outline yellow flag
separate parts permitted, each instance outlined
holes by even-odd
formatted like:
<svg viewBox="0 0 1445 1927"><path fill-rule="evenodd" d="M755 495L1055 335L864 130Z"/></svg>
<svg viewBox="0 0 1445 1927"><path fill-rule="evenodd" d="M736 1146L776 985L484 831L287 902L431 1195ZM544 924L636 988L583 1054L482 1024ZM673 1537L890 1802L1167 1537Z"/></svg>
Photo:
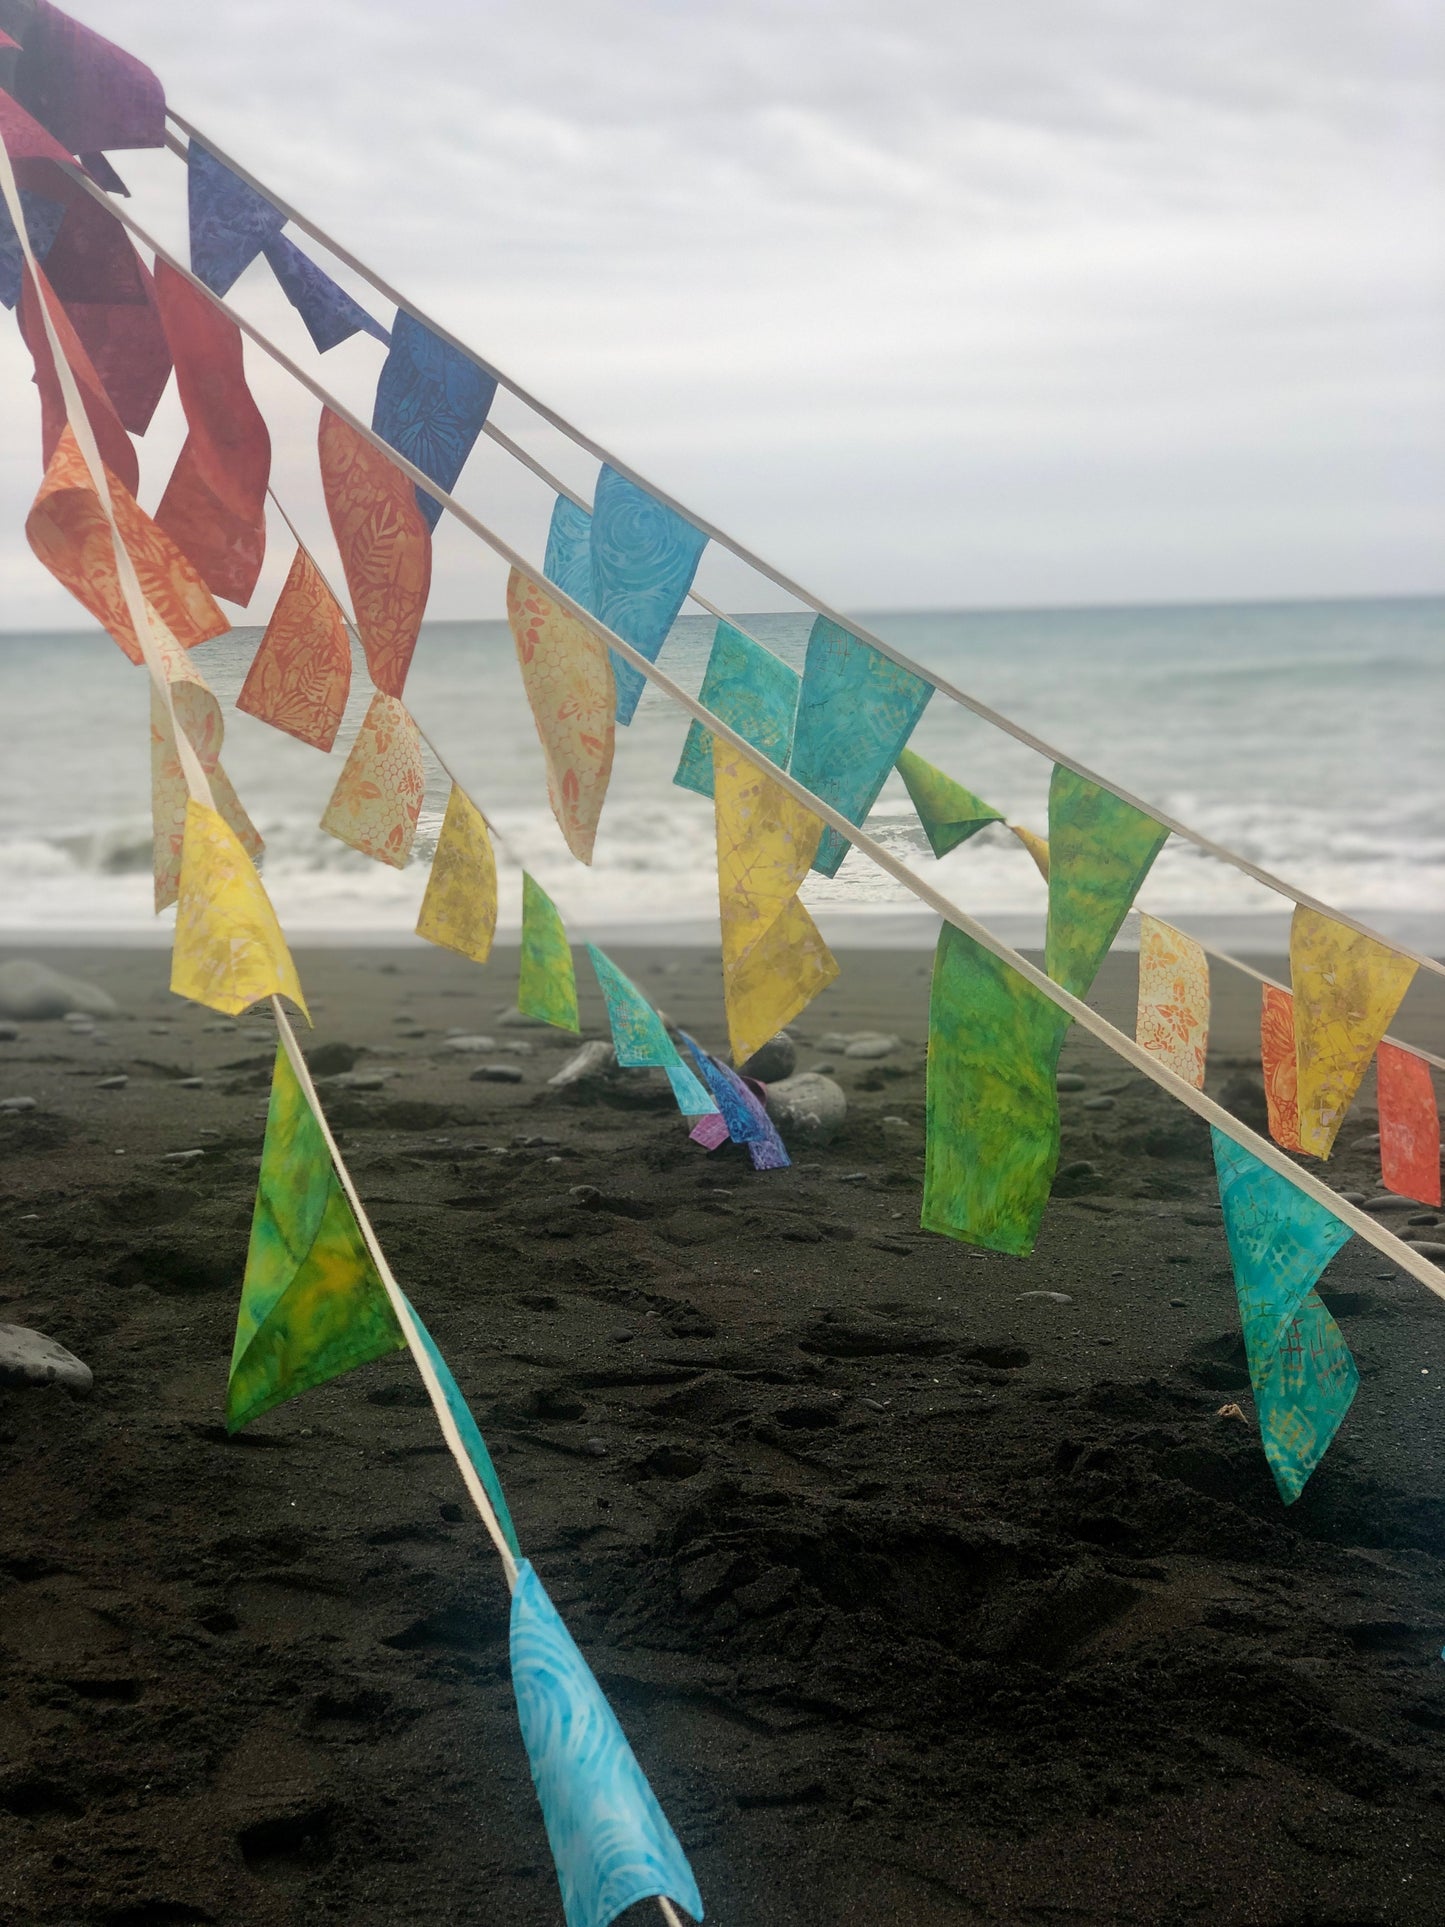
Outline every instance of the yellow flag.
<svg viewBox="0 0 1445 1927"><path fill-rule="evenodd" d="M1204 1088L1211 1001L1207 957L1198 943L1167 924L1141 913L1136 1041L1194 1087Z"/></svg>
<svg viewBox="0 0 1445 1927"><path fill-rule="evenodd" d="M522 676L544 754L550 803L570 851L582 862L591 864L596 832L611 773L614 752L616 699L613 671L607 650L586 626L558 607L544 591L514 568L507 584L507 607Z"/></svg>
<svg viewBox="0 0 1445 1927"><path fill-rule="evenodd" d="M1292 920L1290 953L1298 1079L1297 1090L1300 1147L1314 1155L1326 1158L1373 1055L1415 974L1416 964L1379 942L1304 907L1297 907Z"/></svg>
<svg viewBox="0 0 1445 1927"><path fill-rule="evenodd" d="M1018 839L1031 856L1044 880L1048 882L1050 874L1050 855L1048 840L1020 824L1006 825Z"/></svg>
<svg viewBox="0 0 1445 1927"><path fill-rule="evenodd" d="M822 828L822 822L734 747L715 737L713 747L719 885L726 1008L733 1059L741 1064L802 1010L838 973L838 966L805 908L797 900L797 891L814 858Z"/></svg>
<svg viewBox="0 0 1445 1927"><path fill-rule="evenodd" d="M237 837L220 815L191 799L187 806L171 982L172 992L232 1016L272 993L284 994L309 1017L295 967L258 874Z"/></svg>
<svg viewBox="0 0 1445 1927"><path fill-rule="evenodd" d="M451 949L481 964L490 956L498 917L498 885L495 859L485 819L460 788L453 783L416 929L417 934L431 943Z"/></svg>
<svg viewBox="0 0 1445 1927"><path fill-rule="evenodd" d="M185 733L208 780L213 801L253 861L263 850L263 841L247 815L219 761L223 737L222 714L217 699L178 640L148 606L153 640L166 672L176 719ZM154 906L157 914L177 900L188 791L168 706L153 683L151 690L151 746L154 886Z"/></svg>

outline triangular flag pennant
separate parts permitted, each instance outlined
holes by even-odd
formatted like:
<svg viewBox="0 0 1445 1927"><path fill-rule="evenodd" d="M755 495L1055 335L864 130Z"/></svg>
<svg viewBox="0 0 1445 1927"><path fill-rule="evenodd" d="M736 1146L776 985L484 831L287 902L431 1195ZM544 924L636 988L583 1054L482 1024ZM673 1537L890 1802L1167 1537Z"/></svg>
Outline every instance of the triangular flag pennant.
<svg viewBox="0 0 1445 1927"><path fill-rule="evenodd" d="M592 575L591 548L591 514L567 497L559 495L555 501L549 529L544 562L544 573L548 581L585 608L591 609Z"/></svg>
<svg viewBox="0 0 1445 1927"><path fill-rule="evenodd" d="M560 1028L579 1033L580 1023L573 957L562 920L547 893L524 871L521 949L517 1005L521 1013Z"/></svg>
<svg viewBox="0 0 1445 1927"><path fill-rule="evenodd" d="M372 421L374 431L450 493L487 418L498 384L468 356L438 337L405 310L399 310L393 325L388 356L378 382ZM430 529L436 528L443 506L419 487L414 491L418 508Z"/></svg>
<svg viewBox="0 0 1445 1927"><path fill-rule="evenodd" d="M447 1407L467 1455L491 1503L504 1538L514 1556L520 1561L521 1552L505 1495L486 1444L448 1366L434 1340L409 1301L405 1300L407 1310L441 1389Z"/></svg>
<svg viewBox="0 0 1445 1927"><path fill-rule="evenodd" d="M1141 913L1136 1041L1188 1083L1201 1090L1204 1084L1211 1004L1207 955L1197 943L1168 924Z"/></svg>
<svg viewBox="0 0 1445 1927"><path fill-rule="evenodd" d="M819 615L811 629L799 697L789 770L797 781L855 825L863 824L932 694L933 686L829 619ZM835 875L851 844L831 826L823 829L813 867L824 875Z"/></svg>
<svg viewBox="0 0 1445 1927"><path fill-rule="evenodd" d="M906 786L934 854L940 858L1002 816L973 793L907 748L900 752L895 765Z"/></svg>
<svg viewBox="0 0 1445 1927"><path fill-rule="evenodd" d="M150 690L154 895L156 913L177 901L189 796L172 722L171 709L190 743L208 781L214 804L253 862L263 849L262 840L241 804L219 761L225 730L220 705L189 656L153 618L152 631L170 687L170 706L153 683Z"/></svg>
<svg viewBox="0 0 1445 1927"><path fill-rule="evenodd" d="M284 235L279 233L265 244L263 251L289 301L298 312L318 352L324 353L360 331L388 344L389 332Z"/></svg>
<svg viewBox="0 0 1445 1927"><path fill-rule="evenodd" d="M283 1046L277 1052L226 1400L226 1427L232 1432L286 1399L405 1345L406 1341L336 1174L319 1125Z"/></svg>
<svg viewBox="0 0 1445 1927"><path fill-rule="evenodd" d="M188 192L191 268L196 277L218 295L225 295L239 276L285 224L285 214L191 138L188 153Z"/></svg>
<svg viewBox="0 0 1445 1927"><path fill-rule="evenodd" d="M754 1170L787 1168L792 1161L763 1103L736 1072L712 1057L685 1033L681 1034L715 1103L725 1128L719 1136L710 1118L702 1120L692 1134L699 1142L707 1142L710 1149L727 1140L748 1147Z"/></svg>
<svg viewBox="0 0 1445 1927"><path fill-rule="evenodd" d="M418 728L402 702L379 692L374 696L319 824L323 830L367 856L401 869L408 860L425 794L426 780Z"/></svg>
<svg viewBox="0 0 1445 1927"><path fill-rule="evenodd" d="M586 626L560 608L546 593L513 568L507 586L507 609L525 689L544 754L550 804L570 850L581 862L591 863L596 833L612 769L615 741L613 684L608 651Z"/></svg>
<svg viewBox="0 0 1445 1927"><path fill-rule="evenodd" d="M799 673L747 635L719 621L698 699L780 769L787 767L800 682ZM674 783L708 797L713 796L713 737L703 724L695 720L690 724Z"/></svg>
<svg viewBox="0 0 1445 1927"><path fill-rule="evenodd" d="M1043 880L1047 883L1050 875L1049 845L1046 839L1024 826L1017 824L1005 825L1019 841L1031 857Z"/></svg>
<svg viewBox="0 0 1445 1927"><path fill-rule="evenodd" d="M624 973L593 944L586 945L605 1000L617 1063L626 1068L656 1068L665 1071L682 1114L692 1117L703 1116L718 1108L692 1071L687 1068L654 1008Z"/></svg>
<svg viewBox="0 0 1445 1927"><path fill-rule="evenodd" d="M520 1725L559 1880L567 1927L606 1927L636 1902L664 1894L698 1921L704 1909L691 1869L604 1695L530 1564L522 1561L512 1597L510 1639L512 1675Z"/></svg>
<svg viewBox="0 0 1445 1927"><path fill-rule="evenodd" d="M1261 1032L1261 1067L1266 1099L1269 1135L1284 1149L1301 1152L1297 1095L1297 1062L1292 995L1275 985L1262 985Z"/></svg>
<svg viewBox="0 0 1445 1927"><path fill-rule="evenodd" d="M1373 939L1300 905L1292 918L1290 952L1298 1078L1299 1133L1303 1151L1326 1159L1375 1051L1416 973L1415 962Z"/></svg>
<svg viewBox="0 0 1445 1927"><path fill-rule="evenodd" d="M689 522L606 464L599 473L590 525L591 609L611 630L650 661L655 663L694 578L707 537ZM630 725L647 678L635 666L613 653L617 723Z"/></svg>
<svg viewBox="0 0 1445 1927"><path fill-rule="evenodd" d="M1438 1208L1442 1204L1440 1123L1429 1063L1411 1051L1381 1042L1376 1056L1382 1180L1388 1190Z"/></svg>
<svg viewBox="0 0 1445 1927"><path fill-rule="evenodd" d="M60 203L30 191L21 191L20 199L31 249L38 261L44 262L68 210ZM25 273L24 255L5 203L0 200L0 303L12 310L19 300Z"/></svg>
<svg viewBox="0 0 1445 1927"><path fill-rule="evenodd" d="M1334 1215L1211 1126L1220 1195L1264 1452L1284 1503L1293 1503L1331 1442L1354 1397L1358 1382L1357 1369L1337 1325L1313 1289L1325 1266L1352 1234Z"/></svg>
<svg viewBox="0 0 1445 1927"><path fill-rule="evenodd" d="M386 695L401 698L428 599L431 577L431 532L417 505L415 489L395 463L326 407L321 414L318 441L323 486L330 522L340 555L356 623L373 682Z"/></svg>
<svg viewBox="0 0 1445 1927"><path fill-rule="evenodd" d="M945 923L940 934L932 980L927 1071L926 1165L922 1217L923 1228L1015 1256L1031 1252L1048 1200L1059 1154L1060 1126L1055 1078L1069 1018L1019 974L956 927Z"/></svg>
<svg viewBox="0 0 1445 1927"><path fill-rule="evenodd" d="M714 783L724 987L730 1041L735 1063L742 1064L801 1011L838 975L838 965L797 893L813 859L822 825L819 820L778 783L725 741L714 740Z"/></svg>
<svg viewBox="0 0 1445 1927"><path fill-rule="evenodd" d="M306 1007L293 961L255 867L233 831L219 814L192 799L187 806L170 989L175 993L227 1015L236 1015L267 995L284 994L305 1014Z"/></svg>
<svg viewBox="0 0 1445 1927"><path fill-rule="evenodd" d="M298 546L289 574L236 700L237 708L325 752L331 749L345 711L352 673L351 650L342 613L308 553Z"/></svg>
<svg viewBox="0 0 1445 1927"><path fill-rule="evenodd" d="M498 916L498 888L496 862L485 818L461 789L453 783L415 932L427 941L452 950L479 963L486 963L492 948Z"/></svg>
<svg viewBox="0 0 1445 1927"><path fill-rule="evenodd" d="M1163 826L1109 792L1058 765L1051 777L1049 804L1049 902L1045 952L1046 974L1078 998L1085 996L1144 879L1169 833Z"/></svg>

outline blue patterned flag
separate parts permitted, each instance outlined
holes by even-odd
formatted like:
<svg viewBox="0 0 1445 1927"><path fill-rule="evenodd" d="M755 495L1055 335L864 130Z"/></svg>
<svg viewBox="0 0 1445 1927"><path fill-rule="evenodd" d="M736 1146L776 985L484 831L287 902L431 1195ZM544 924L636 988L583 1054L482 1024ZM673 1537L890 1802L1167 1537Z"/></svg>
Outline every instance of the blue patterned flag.
<svg viewBox="0 0 1445 1927"><path fill-rule="evenodd" d="M20 199L28 237L37 260L43 262L57 234L66 212L64 205L26 190L21 190ZM24 259L19 240L4 203L0 200L0 304L13 309L19 299L23 285Z"/></svg>
<svg viewBox="0 0 1445 1927"><path fill-rule="evenodd" d="M704 1908L691 1868L605 1696L528 1561L522 1561L512 1598L510 1636L512 1676L521 1730L556 1867L567 1927L606 1927L636 1902L665 1895L698 1921Z"/></svg>
<svg viewBox="0 0 1445 1927"><path fill-rule="evenodd" d="M790 771L796 780L854 824L861 826L932 694L932 686L828 618L818 616L810 634L798 704ZM826 875L835 875L850 846L846 838L830 826L824 828L812 868Z"/></svg>
<svg viewBox="0 0 1445 1927"><path fill-rule="evenodd" d="M1264 1453L1284 1503L1292 1503L1327 1450L1355 1395L1359 1374L1341 1332L1313 1288L1326 1265L1352 1234L1333 1214L1213 1127L1214 1159Z"/></svg>
<svg viewBox="0 0 1445 1927"><path fill-rule="evenodd" d="M266 243L263 250L284 293L303 321L318 351L324 353L359 332L366 332L385 344L390 342L389 332L283 234L278 234Z"/></svg>
<svg viewBox="0 0 1445 1927"><path fill-rule="evenodd" d="M698 699L780 769L787 767L800 680L797 671L761 645L726 622L719 622ZM702 723L692 721L673 782L710 798L714 793L712 736Z"/></svg>
<svg viewBox="0 0 1445 1927"><path fill-rule="evenodd" d="M680 1056L658 1014L627 977L594 945L588 944L588 952L605 999L617 1062L624 1067L662 1069L667 1075L682 1113L693 1118L710 1113L718 1108Z"/></svg>
<svg viewBox="0 0 1445 1927"><path fill-rule="evenodd" d="M592 578L591 547L591 514L560 494L554 504L544 561L544 573L548 580L584 608L591 610Z"/></svg>
<svg viewBox="0 0 1445 1927"><path fill-rule="evenodd" d="M691 585L707 538L693 525L604 464L599 475L590 525L591 611L644 656L655 662ZM617 696L617 722L630 724L646 680L640 671L614 654L612 659Z"/></svg>
<svg viewBox="0 0 1445 1927"><path fill-rule="evenodd" d="M379 378L372 419L373 430L450 493L485 422L496 390L496 381L467 356L440 339L407 312L399 310L392 329L390 351ZM429 526L434 530L442 512L440 504L422 489L416 489L418 505Z"/></svg>
<svg viewBox="0 0 1445 1927"><path fill-rule="evenodd" d="M286 215L192 138L188 156L188 199L191 268L194 274L217 295L225 295L243 271L284 226Z"/></svg>
<svg viewBox="0 0 1445 1927"><path fill-rule="evenodd" d="M681 1033L716 1104L730 1141L747 1146L755 1170L788 1168L791 1162L783 1142L764 1105L742 1077L707 1053L686 1033Z"/></svg>
<svg viewBox="0 0 1445 1927"><path fill-rule="evenodd" d="M404 1300L424 1349L441 1387L444 1399L470 1461L493 1508L504 1538L514 1556L520 1561L521 1553L505 1496L487 1446L443 1356L409 1300Z"/></svg>

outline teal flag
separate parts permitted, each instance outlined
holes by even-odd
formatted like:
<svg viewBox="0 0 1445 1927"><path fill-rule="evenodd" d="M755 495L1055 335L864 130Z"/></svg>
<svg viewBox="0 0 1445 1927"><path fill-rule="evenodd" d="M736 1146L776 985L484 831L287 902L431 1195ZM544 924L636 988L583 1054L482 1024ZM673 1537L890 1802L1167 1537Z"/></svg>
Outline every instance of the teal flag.
<svg viewBox="0 0 1445 1927"><path fill-rule="evenodd" d="M1149 869L1170 833L1162 825L1112 794L1061 766L1054 766L1049 799L1049 896L1044 967L1050 978L1077 997L1084 998Z"/></svg>
<svg viewBox="0 0 1445 1927"><path fill-rule="evenodd" d="M780 769L787 767L800 681L798 672L764 647L725 622L719 622L698 699ZM709 798L714 795L712 736L700 722L691 722L674 782Z"/></svg>
<svg viewBox="0 0 1445 1927"><path fill-rule="evenodd" d="M444 1399L470 1461L492 1505L504 1538L518 1561L522 1556L505 1496L488 1449L478 1427L442 1354L409 1300L405 1300L420 1341L441 1387Z"/></svg>
<svg viewBox="0 0 1445 1927"><path fill-rule="evenodd" d="M690 522L605 464L599 473L590 525L591 611L646 658L655 663L692 583L707 537ZM642 672L614 652L611 656L616 692L616 721L630 725L646 682Z"/></svg>
<svg viewBox="0 0 1445 1927"><path fill-rule="evenodd" d="M556 499L550 523L544 561L544 573L547 579L584 608L591 609L592 579L591 544L591 514L560 494Z"/></svg>
<svg viewBox="0 0 1445 1927"><path fill-rule="evenodd" d="M661 1069L667 1074L682 1113L692 1117L708 1115L718 1108L693 1072L686 1066L656 1011L631 982L595 945L588 944L588 950L607 1008L617 1062L624 1067Z"/></svg>

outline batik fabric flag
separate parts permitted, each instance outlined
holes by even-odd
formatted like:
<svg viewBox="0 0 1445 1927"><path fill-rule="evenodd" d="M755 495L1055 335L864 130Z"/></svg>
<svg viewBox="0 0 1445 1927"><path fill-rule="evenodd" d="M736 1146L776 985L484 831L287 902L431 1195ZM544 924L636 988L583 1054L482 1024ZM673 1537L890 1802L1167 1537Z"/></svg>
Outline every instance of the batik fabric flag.
<svg viewBox="0 0 1445 1927"><path fill-rule="evenodd" d="M317 350L323 354L358 332L365 332L385 344L391 340L387 330L286 236L280 232L266 242L263 251L285 295L302 320Z"/></svg>
<svg viewBox="0 0 1445 1927"><path fill-rule="evenodd" d="M707 537L690 522L605 464L599 474L590 522L591 612L647 659L655 663L692 583ZM613 652L617 723L631 723L646 680L642 672Z"/></svg>
<svg viewBox="0 0 1445 1927"><path fill-rule="evenodd" d="M781 770L787 767L800 682L799 673L754 640L724 621L718 624L698 700ZM694 719L690 725L674 782L699 794L713 797L713 738L706 726Z"/></svg>
<svg viewBox="0 0 1445 1927"><path fill-rule="evenodd" d="M150 689L154 904L157 914L178 900L189 794L172 720L182 729L208 782L214 805L253 862L263 848L262 839L251 822L220 763L224 731L221 707L191 658L165 629L152 619L152 638L169 687L169 704L153 682Z"/></svg>
<svg viewBox="0 0 1445 1927"><path fill-rule="evenodd" d="M36 260L43 262L67 213L65 207L56 201L30 191L22 191L20 197L28 237ZM6 206L0 200L0 304L13 310L19 300L25 274L24 254Z"/></svg>
<svg viewBox="0 0 1445 1927"><path fill-rule="evenodd" d="M1221 1201L1263 1447L1282 1500L1292 1504L1326 1451L1354 1397L1359 1375L1341 1332L1313 1288L1326 1265L1352 1234L1336 1217L1215 1128L1211 1128Z"/></svg>
<svg viewBox="0 0 1445 1927"><path fill-rule="evenodd" d="M126 230L109 205L93 197L75 175L45 163L30 163L27 169L30 185L39 188L65 207L64 219L46 260L46 278L58 299L70 310L76 304L140 304L146 299L142 262Z"/></svg>
<svg viewBox="0 0 1445 1927"><path fill-rule="evenodd" d="M400 869L408 861L425 793L426 780L418 728L403 703L379 692L374 696L320 822L323 830L367 856Z"/></svg>
<svg viewBox="0 0 1445 1927"><path fill-rule="evenodd" d="M1298 1079L1299 1132L1303 1150L1326 1159L1370 1062L1414 976L1415 962L1372 938L1299 905L1292 919L1290 953Z"/></svg>
<svg viewBox="0 0 1445 1927"><path fill-rule="evenodd" d="M933 853L942 857L992 823L1003 820L1001 815L967 789L909 749L902 750L894 764L909 793Z"/></svg>
<svg viewBox="0 0 1445 1927"><path fill-rule="evenodd" d="M139 473L137 453L108 393L65 310L40 269L38 282L28 273L23 284L19 310L21 333L32 358L41 407L42 457L48 466L69 423L68 409L57 372L40 304L41 294L80 395L105 468L118 479L132 497L138 493Z"/></svg>
<svg viewBox="0 0 1445 1927"><path fill-rule="evenodd" d="M104 149L161 147L165 137L165 97L159 78L139 60L46 0L24 0L24 6L6 9L23 47L14 74L15 97L71 152L86 155Z"/></svg>
<svg viewBox="0 0 1445 1927"><path fill-rule="evenodd" d="M797 781L855 825L863 824L932 694L933 686L829 619L819 615L810 633L799 696L789 770ZM834 876L851 845L832 827L824 827L812 866L822 874Z"/></svg>
<svg viewBox="0 0 1445 1927"><path fill-rule="evenodd" d="M703 1118L691 1135L711 1149L728 1140L747 1147L755 1170L787 1168L792 1161L763 1103L740 1075L708 1054L684 1031L682 1036L715 1103L724 1129L719 1134L714 1117Z"/></svg>
<svg viewBox="0 0 1445 1927"><path fill-rule="evenodd" d="M485 818L464 792L453 782L416 929L421 938L484 964L491 953L498 916L498 887L496 863Z"/></svg>
<svg viewBox="0 0 1445 1927"><path fill-rule="evenodd" d="M654 1008L624 973L592 943L586 946L605 1000L617 1063L624 1068L656 1068L665 1072L682 1113L697 1118L718 1108L682 1059Z"/></svg>
<svg viewBox="0 0 1445 1927"><path fill-rule="evenodd" d="M1031 857L1043 880L1047 883L1050 877L1050 864L1049 845L1046 839L1023 825L1011 824L1006 826L1018 840Z"/></svg>
<svg viewBox="0 0 1445 1927"><path fill-rule="evenodd" d="M1162 825L1108 791L1060 765L1052 771L1049 802L1049 904L1045 951L1046 974L1078 998L1085 996L1168 832Z"/></svg>
<svg viewBox="0 0 1445 1927"><path fill-rule="evenodd" d="M742 1064L804 1008L838 975L838 966L797 892L814 858L822 823L775 780L729 744L715 738L713 750L719 898L726 1011L734 1062Z"/></svg>
<svg viewBox="0 0 1445 1927"><path fill-rule="evenodd" d="M241 710L327 753L332 748L348 700L352 667L350 645L342 612L307 551L298 546L290 571L235 703Z"/></svg>
<svg viewBox="0 0 1445 1927"><path fill-rule="evenodd" d="M1013 969L954 926L945 923L938 942L931 989L926 1102L926 1163L922 1217L923 1228L1014 1256L1031 1252L1048 1200L1059 1154L1060 1124L1055 1078L1069 1018Z"/></svg>
<svg viewBox="0 0 1445 1927"><path fill-rule="evenodd" d="M52 135L7 92L0 91L0 139L14 163L42 160L55 162L63 166L70 164L71 156Z"/></svg>
<svg viewBox="0 0 1445 1927"><path fill-rule="evenodd" d="M170 987L172 992L232 1017L268 995L283 994L305 1013L306 1007L293 961L255 867L233 831L217 812L192 799L187 808Z"/></svg>
<svg viewBox="0 0 1445 1927"><path fill-rule="evenodd" d="M615 743L613 683L608 651L593 633L514 568L507 584L507 611L525 688L544 755L550 804L571 853L584 863L591 863L597 828L611 773Z"/></svg>
<svg viewBox="0 0 1445 1927"><path fill-rule="evenodd" d="M1297 1095L1297 1065L1293 999L1289 992L1268 983L1262 987L1261 1026L1261 1067L1266 1099L1269 1135L1282 1148L1297 1152L1304 1148L1300 1140Z"/></svg>
<svg viewBox="0 0 1445 1927"><path fill-rule="evenodd" d="M1424 1059L1406 1049L1382 1042L1376 1053L1382 1180L1389 1191L1438 1208L1442 1204L1440 1123L1430 1068Z"/></svg>
<svg viewBox="0 0 1445 1927"><path fill-rule="evenodd" d="M517 1009L524 1015L575 1033L581 1032L573 957L562 919L549 896L529 873L523 872L523 909Z"/></svg>
<svg viewBox="0 0 1445 1927"><path fill-rule="evenodd" d="M431 1335L404 1294L403 1300L418 1338L438 1383L443 1399L467 1456L491 1505L503 1537L514 1557L520 1561L522 1555L504 1491L485 1441L449 1367Z"/></svg>
<svg viewBox="0 0 1445 1927"><path fill-rule="evenodd" d="M1136 1041L1183 1080L1201 1090L1204 1084L1211 1004L1207 956L1196 942L1167 924L1141 913Z"/></svg>
<svg viewBox="0 0 1445 1927"><path fill-rule="evenodd" d="M414 487L391 460L326 407L321 414L318 441L322 479L329 518L342 562L355 621L373 682L383 694L401 698L428 598L431 576L431 532L418 507Z"/></svg>
<svg viewBox="0 0 1445 1927"><path fill-rule="evenodd" d="M522 1561L512 1597L510 1639L512 1675L520 1725L559 1880L566 1927L606 1927L636 1902L664 1894L697 1921L704 1910L692 1871L604 1695L529 1562Z"/></svg>
<svg viewBox="0 0 1445 1927"><path fill-rule="evenodd" d="M371 424L375 432L450 493L487 418L498 383L468 356L439 337L403 309L398 312L393 325L388 356L379 379ZM415 488L416 503L429 528L435 529L443 506L423 489Z"/></svg>
<svg viewBox="0 0 1445 1927"><path fill-rule="evenodd" d="M188 195L191 269L196 276L217 295L225 295L246 267L281 230L287 217L274 205L192 138L188 150Z"/></svg>
<svg viewBox="0 0 1445 1927"><path fill-rule="evenodd" d="M68 302L65 310L123 427L137 436L146 432L169 381L173 365L151 271L139 260L140 298L89 302L76 300Z"/></svg>
<svg viewBox="0 0 1445 1927"><path fill-rule="evenodd" d="M591 513L560 494L554 502L544 560L544 573L549 583L561 590L584 608L591 609L592 575L591 546Z"/></svg>

